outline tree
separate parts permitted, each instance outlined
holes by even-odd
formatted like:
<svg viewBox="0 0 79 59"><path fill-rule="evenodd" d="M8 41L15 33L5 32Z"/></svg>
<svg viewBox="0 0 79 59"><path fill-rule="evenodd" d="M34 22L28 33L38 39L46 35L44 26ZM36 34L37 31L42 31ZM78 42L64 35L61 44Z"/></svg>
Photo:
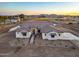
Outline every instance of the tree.
<svg viewBox="0 0 79 59"><path fill-rule="evenodd" d="M8 16L9 20L10 18L10 24L11 22L12 16Z"/></svg>
<svg viewBox="0 0 79 59"><path fill-rule="evenodd" d="M0 21L2 24L2 21L5 25L5 20L9 18L6 16L0 16Z"/></svg>
<svg viewBox="0 0 79 59"><path fill-rule="evenodd" d="M2 23L2 16L0 16L0 23Z"/></svg>
<svg viewBox="0 0 79 59"><path fill-rule="evenodd" d="M4 22L5 24L4 17L5 16L1 16L1 23Z"/></svg>
<svg viewBox="0 0 79 59"><path fill-rule="evenodd" d="M20 14L19 16L21 20L24 20L24 14Z"/></svg>
<svg viewBox="0 0 79 59"><path fill-rule="evenodd" d="M3 16L3 19L5 25L5 20L8 19L8 16Z"/></svg>

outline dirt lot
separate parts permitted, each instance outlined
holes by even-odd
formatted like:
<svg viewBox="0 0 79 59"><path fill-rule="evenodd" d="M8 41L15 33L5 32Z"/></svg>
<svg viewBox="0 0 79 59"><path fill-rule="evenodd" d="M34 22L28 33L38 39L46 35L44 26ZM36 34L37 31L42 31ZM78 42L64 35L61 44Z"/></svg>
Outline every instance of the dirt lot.
<svg viewBox="0 0 79 59"><path fill-rule="evenodd" d="M6 32L11 28L17 25L18 24L8 24L6 25L0 25L0 34Z"/></svg>
<svg viewBox="0 0 79 59"><path fill-rule="evenodd" d="M48 57L46 56L50 57L48 56L54 56L54 57L58 56L59 57L66 56L70 57L70 56L74 57L72 56L79 56L79 49L78 48L74 49L76 48L70 48L74 46L74 45L70 43L72 42L66 41L53 41L43 40L40 38L35 40L35 43L30 45L30 44L25 47L18 49L14 47L12 47L9 45L9 41L14 40L15 39L15 35L14 34L16 33L12 32L10 33L4 33L1 35L0 36L0 56L4 56L3 57L7 56L12 57L12 56L17 57L27 57L25 56L30 57L28 56L33 57L31 56L36 57L34 56L39 57Z"/></svg>
<svg viewBox="0 0 79 59"><path fill-rule="evenodd" d="M26 39L21 40L23 39L20 40L22 41L25 40L27 42L25 42L27 45L26 46L21 48L22 47L17 48L19 47L14 47L10 46L10 44L8 43L15 41L16 40L15 36L15 32L6 32L1 34L0 35L0 56L3 57L64 57L62 56L69 57L77 57L75 56L79 57L79 48L75 48L75 45L70 41L55 40L51 41L41 39L43 38L37 37L36 38L34 44L27 44L28 42L28 40Z"/></svg>
<svg viewBox="0 0 79 59"><path fill-rule="evenodd" d="M67 57L65 56L70 57L73 56L71 57L78 56L79 56L79 49L75 49L65 48L59 48L46 46L39 46L35 47L37 46L31 46L33 47L28 47L21 50L23 51L19 51L17 54L17 56L23 56L21 57L25 56L30 57L28 56L33 57L62 57L64 56Z"/></svg>

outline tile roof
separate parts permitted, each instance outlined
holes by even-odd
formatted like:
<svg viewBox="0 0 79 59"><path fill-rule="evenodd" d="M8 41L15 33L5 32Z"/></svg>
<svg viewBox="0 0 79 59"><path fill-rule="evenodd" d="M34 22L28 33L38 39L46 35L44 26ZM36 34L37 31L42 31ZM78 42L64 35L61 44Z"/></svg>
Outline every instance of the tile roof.
<svg viewBox="0 0 79 59"><path fill-rule="evenodd" d="M49 26L54 24L52 22L44 21L29 21L27 22L19 25L22 27L19 29L17 29L17 31L24 32L31 31L31 28L40 28L41 32L45 33L53 31L60 32L62 32L51 27Z"/></svg>

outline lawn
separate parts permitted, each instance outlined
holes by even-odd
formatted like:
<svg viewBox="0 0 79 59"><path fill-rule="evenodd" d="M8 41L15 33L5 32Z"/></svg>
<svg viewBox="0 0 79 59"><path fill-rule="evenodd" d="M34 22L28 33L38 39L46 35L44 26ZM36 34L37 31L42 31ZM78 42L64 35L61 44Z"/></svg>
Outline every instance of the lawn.
<svg viewBox="0 0 79 59"><path fill-rule="evenodd" d="M32 20L38 20L45 21L49 21L49 18L35 18Z"/></svg>

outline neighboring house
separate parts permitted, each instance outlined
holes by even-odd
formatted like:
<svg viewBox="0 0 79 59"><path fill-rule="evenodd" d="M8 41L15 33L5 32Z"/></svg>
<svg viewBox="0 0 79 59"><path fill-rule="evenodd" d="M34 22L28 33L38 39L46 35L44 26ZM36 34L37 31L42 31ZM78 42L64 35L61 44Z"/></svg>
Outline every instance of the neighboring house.
<svg viewBox="0 0 79 59"><path fill-rule="evenodd" d="M70 21L79 21L79 16L64 16L63 20Z"/></svg>
<svg viewBox="0 0 79 59"><path fill-rule="evenodd" d="M19 17L12 17L14 18L6 19L5 22L7 24L16 23L21 21Z"/></svg>

